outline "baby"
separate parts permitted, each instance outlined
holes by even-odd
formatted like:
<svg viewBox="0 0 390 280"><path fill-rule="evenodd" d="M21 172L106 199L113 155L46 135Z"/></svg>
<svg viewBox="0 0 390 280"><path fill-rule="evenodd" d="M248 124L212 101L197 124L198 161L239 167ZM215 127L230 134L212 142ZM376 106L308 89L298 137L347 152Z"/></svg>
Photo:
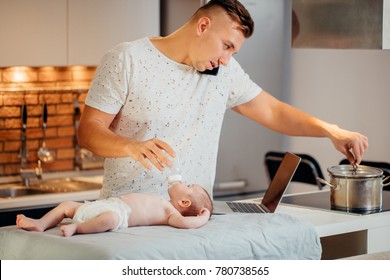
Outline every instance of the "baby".
<svg viewBox="0 0 390 280"><path fill-rule="evenodd" d="M63 202L39 219L28 218L22 214L17 215L16 222L17 227L25 230L42 232L57 225L65 218L73 218L73 223L60 226L63 235L67 237L76 234L94 233L117 230L119 228L123 228L136 226L157 225L168 225L179 228L197 228L207 223L210 217L212 210L212 202L206 190L197 184L189 185L179 182L172 184L168 189L169 201L158 195L147 193L133 193L113 198L82 203L78 202L68 201Z"/></svg>

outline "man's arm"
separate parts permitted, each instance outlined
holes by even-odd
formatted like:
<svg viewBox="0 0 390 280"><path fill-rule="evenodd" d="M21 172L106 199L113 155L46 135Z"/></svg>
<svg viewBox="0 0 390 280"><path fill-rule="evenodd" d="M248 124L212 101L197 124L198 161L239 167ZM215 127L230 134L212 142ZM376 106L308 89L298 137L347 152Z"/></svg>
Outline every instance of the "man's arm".
<svg viewBox="0 0 390 280"><path fill-rule="evenodd" d="M147 169L151 169L152 167L151 163L156 166L159 170L163 170L162 162L166 164L168 159L166 155L163 151L164 150L171 156L175 156L174 150L165 142L155 138L145 141L141 141L116 134L111 130L109 128L116 115L108 114L86 105L83 111L80 121L78 131L78 141L80 146L87 149L100 156L105 157L131 157L135 160L140 161Z"/></svg>
<svg viewBox="0 0 390 280"><path fill-rule="evenodd" d="M207 208L203 208L198 216L183 216L178 212L172 213L168 218L168 225L178 228L188 229L201 227L207 223L210 217L210 212Z"/></svg>
<svg viewBox="0 0 390 280"><path fill-rule="evenodd" d="M276 99L264 91L250 101L234 108L235 111L271 129L287 135L294 136L326 137L330 139L337 150L344 154L352 164L361 162L362 156L368 148L368 141L367 137L359 133L345 130L340 128L334 124L330 124L314 117Z"/></svg>

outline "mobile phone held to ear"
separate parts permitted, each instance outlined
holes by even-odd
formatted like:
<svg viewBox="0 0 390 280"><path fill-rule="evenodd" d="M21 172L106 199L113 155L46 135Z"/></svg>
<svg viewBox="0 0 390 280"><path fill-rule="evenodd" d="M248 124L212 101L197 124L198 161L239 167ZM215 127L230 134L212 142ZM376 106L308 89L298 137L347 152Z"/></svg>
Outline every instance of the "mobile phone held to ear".
<svg viewBox="0 0 390 280"><path fill-rule="evenodd" d="M202 74L211 75L216 76L218 73L219 67L215 67L217 68L214 68L211 70L206 69L206 70L198 73Z"/></svg>

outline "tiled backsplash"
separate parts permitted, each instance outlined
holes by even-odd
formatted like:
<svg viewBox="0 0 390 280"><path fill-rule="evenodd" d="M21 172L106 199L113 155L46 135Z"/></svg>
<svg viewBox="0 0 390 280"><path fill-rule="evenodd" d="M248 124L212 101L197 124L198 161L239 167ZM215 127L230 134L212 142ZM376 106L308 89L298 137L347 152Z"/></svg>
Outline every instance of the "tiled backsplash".
<svg viewBox="0 0 390 280"><path fill-rule="evenodd" d="M76 135L75 126L75 106L79 105L80 111L82 111L90 83L97 67L72 66L74 67L18 67L0 68L0 176L19 175L20 164L21 130L22 126L21 115L22 104L27 104L27 132L28 168L36 167L38 158L37 152L42 143L43 134L42 125L42 106L46 101L48 112L46 139L46 144L49 149L55 152L56 156L54 161L49 163L42 163L43 172L68 171L76 169L75 160L76 155L75 144Z"/></svg>

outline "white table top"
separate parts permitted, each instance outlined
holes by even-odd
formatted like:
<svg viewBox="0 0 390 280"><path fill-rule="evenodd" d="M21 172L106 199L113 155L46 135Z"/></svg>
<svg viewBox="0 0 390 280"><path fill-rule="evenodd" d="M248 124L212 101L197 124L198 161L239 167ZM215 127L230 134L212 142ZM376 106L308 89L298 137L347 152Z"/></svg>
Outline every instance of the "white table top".
<svg viewBox="0 0 390 280"><path fill-rule="evenodd" d="M328 236L345 233L390 226L390 211L366 215L359 215L347 213L343 213L339 211L326 210L322 210L305 207L288 205L286 204L281 204L276 211L278 213L285 213L309 222L314 225L320 237Z"/></svg>
<svg viewBox="0 0 390 280"><path fill-rule="evenodd" d="M345 213L341 211L328 210L296 205L280 203L275 213L285 213L309 222L314 225L320 237L330 236L340 234L364 230L376 229L379 228L390 227L390 211L377 213L374 214L362 215L351 213ZM313 190L313 186L307 186L307 184L297 183L291 183L289 187L291 192L286 192L285 196L289 196L293 195L320 192L319 190ZM262 199L247 199L246 201L253 201L260 202ZM325 187L323 191L329 191L329 187Z"/></svg>

